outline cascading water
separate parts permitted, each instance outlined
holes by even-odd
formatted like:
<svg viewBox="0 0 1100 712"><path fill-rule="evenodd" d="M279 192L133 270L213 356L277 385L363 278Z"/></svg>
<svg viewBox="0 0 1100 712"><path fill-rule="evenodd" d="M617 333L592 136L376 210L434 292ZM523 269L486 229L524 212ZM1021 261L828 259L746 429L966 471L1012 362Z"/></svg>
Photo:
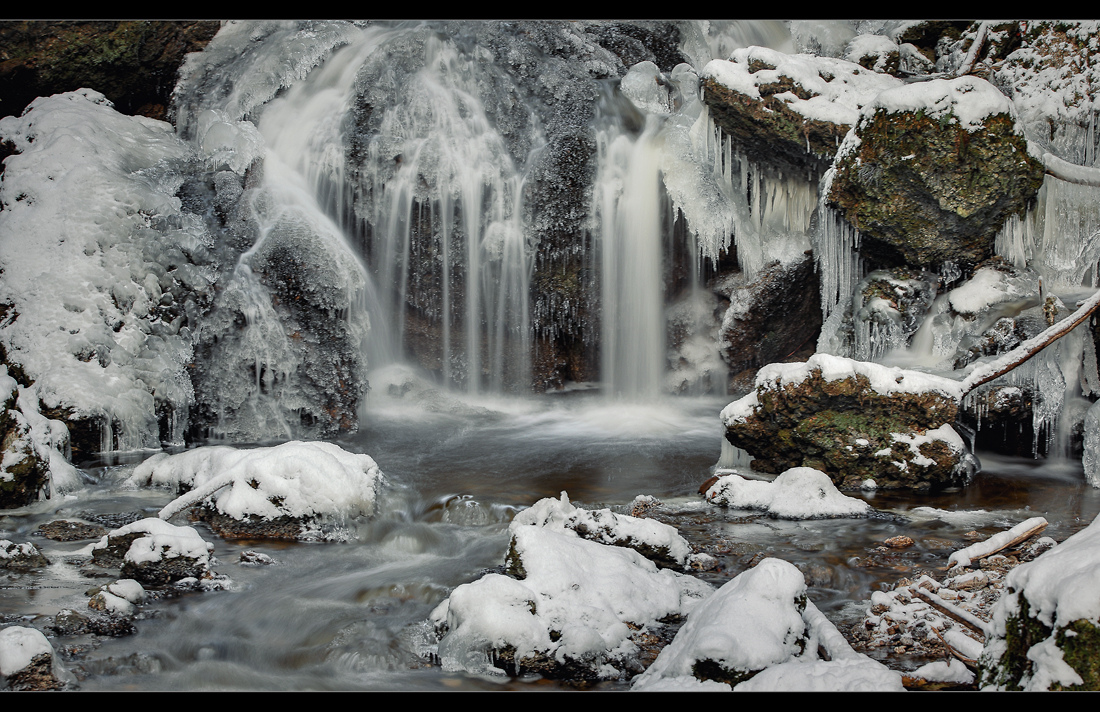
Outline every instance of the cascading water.
<svg viewBox="0 0 1100 712"><path fill-rule="evenodd" d="M614 126L597 133L597 144L600 166L595 192L596 213L600 216L603 336L601 342L602 378L609 394L650 399L659 393L665 369L661 241L659 211L660 118L650 115L641 135L634 141Z"/></svg>

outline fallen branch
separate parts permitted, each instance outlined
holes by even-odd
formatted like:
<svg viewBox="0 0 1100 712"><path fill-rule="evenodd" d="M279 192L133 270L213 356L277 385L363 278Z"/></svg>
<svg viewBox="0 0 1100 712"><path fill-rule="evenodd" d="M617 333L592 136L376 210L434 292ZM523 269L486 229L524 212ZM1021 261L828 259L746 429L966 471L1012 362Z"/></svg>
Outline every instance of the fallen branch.
<svg viewBox="0 0 1100 712"><path fill-rule="evenodd" d="M961 398L975 388L1002 376L1030 359L1052 343L1071 331L1090 317L1100 304L1100 291L1097 291L1072 314L998 358L975 369L961 383Z"/></svg>
<svg viewBox="0 0 1100 712"><path fill-rule="evenodd" d="M932 627L932 631L934 632L948 652L957 659L961 661L968 669L977 674L978 672L977 660L965 657L949 644L943 637L936 628Z"/></svg>
<svg viewBox="0 0 1100 712"><path fill-rule="evenodd" d="M1048 152L1043 155L1042 161L1046 173L1060 180L1076 184L1096 187L1100 187L1100 169L1070 163Z"/></svg>
<svg viewBox="0 0 1100 712"><path fill-rule="evenodd" d="M1001 532L986 540L952 553L948 560L948 567L957 566L969 566L972 559L981 559L1018 544L1041 532L1049 524L1044 517L1033 517L1005 531Z"/></svg>
<svg viewBox="0 0 1100 712"><path fill-rule="evenodd" d="M987 624L969 612L951 605L935 594L919 588L911 589L913 593L937 610L963 625L980 634L984 637L990 634Z"/></svg>

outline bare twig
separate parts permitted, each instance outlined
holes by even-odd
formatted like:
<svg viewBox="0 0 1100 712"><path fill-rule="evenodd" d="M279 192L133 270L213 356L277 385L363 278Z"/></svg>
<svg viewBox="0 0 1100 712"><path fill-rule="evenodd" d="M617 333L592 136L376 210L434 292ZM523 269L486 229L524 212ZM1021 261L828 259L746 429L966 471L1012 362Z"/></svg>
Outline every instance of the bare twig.
<svg viewBox="0 0 1100 712"><path fill-rule="evenodd" d="M978 673L977 660L965 657L950 645L943 637L936 628L932 627L933 631L950 654L961 661L966 667L976 674Z"/></svg>
<svg viewBox="0 0 1100 712"><path fill-rule="evenodd" d="M1002 376L1030 359L1052 343L1071 331L1090 317L1100 304L1100 291L1097 291L1071 315L1024 342L999 358L976 369L965 379L961 382L961 395L964 396L976 387Z"/></svg>

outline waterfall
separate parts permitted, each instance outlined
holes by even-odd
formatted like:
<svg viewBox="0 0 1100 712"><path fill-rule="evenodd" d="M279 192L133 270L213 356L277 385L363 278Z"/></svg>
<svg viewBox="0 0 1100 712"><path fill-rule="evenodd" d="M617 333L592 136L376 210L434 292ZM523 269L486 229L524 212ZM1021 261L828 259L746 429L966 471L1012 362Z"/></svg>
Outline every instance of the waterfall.
<svg viewBox="0 0 1100 712"><path fill-rule="evenodd" d="M665 330L663 304L660 206L660 117L649 115L641 136L633 140L615 125L597 132L597 143L600 168L594 192L601 236L602 320L601 360L602 378L609 395L652 398L659 394L665 370Z"/></svg>

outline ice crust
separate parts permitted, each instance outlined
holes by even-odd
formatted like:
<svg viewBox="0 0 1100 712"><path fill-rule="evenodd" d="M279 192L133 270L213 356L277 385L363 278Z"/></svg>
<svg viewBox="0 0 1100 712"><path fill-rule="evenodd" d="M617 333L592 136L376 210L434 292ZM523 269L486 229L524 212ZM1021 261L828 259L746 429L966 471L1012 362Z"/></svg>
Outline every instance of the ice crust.
<svg viewBox="0 0 1100 712"><path fill-rule="evenodd" d="M17 316L0 324L0 337L12 360L22 365L43 403L72 407L77 415L118 422L120 449L160 445L154 395L184 414L194 395L184 368L192 356L190 336L181 319L166 324L153 313L166 291L206 290L214 277L194 264L202 261L208 239L198 218L183 211L176 195L189 152L168 123L116 113L103 95L89 89L36 99L21 116L0 119L0 135L20 152L7 158L0 194L4 217L0 224L0 300L12 305ZM182 442L181 432L171 434Z"/></svg>
<svg viewBox="0 0 1100 712"><path fill-rule="evenodd" d="M269 448L241 449L228 446L207 446L174 455L163 453L151 457L136 468L127 482L132 486L171 486L186 485L192 489L162 509L159 516L165 520L189 506L206 501L220 512L239 520L251 515L271 519L286 515L297 517L329 516L340 519L373 514L377 489L385 480L375 461L367 455L349 453L333 443L293 441Z"/></svg>

